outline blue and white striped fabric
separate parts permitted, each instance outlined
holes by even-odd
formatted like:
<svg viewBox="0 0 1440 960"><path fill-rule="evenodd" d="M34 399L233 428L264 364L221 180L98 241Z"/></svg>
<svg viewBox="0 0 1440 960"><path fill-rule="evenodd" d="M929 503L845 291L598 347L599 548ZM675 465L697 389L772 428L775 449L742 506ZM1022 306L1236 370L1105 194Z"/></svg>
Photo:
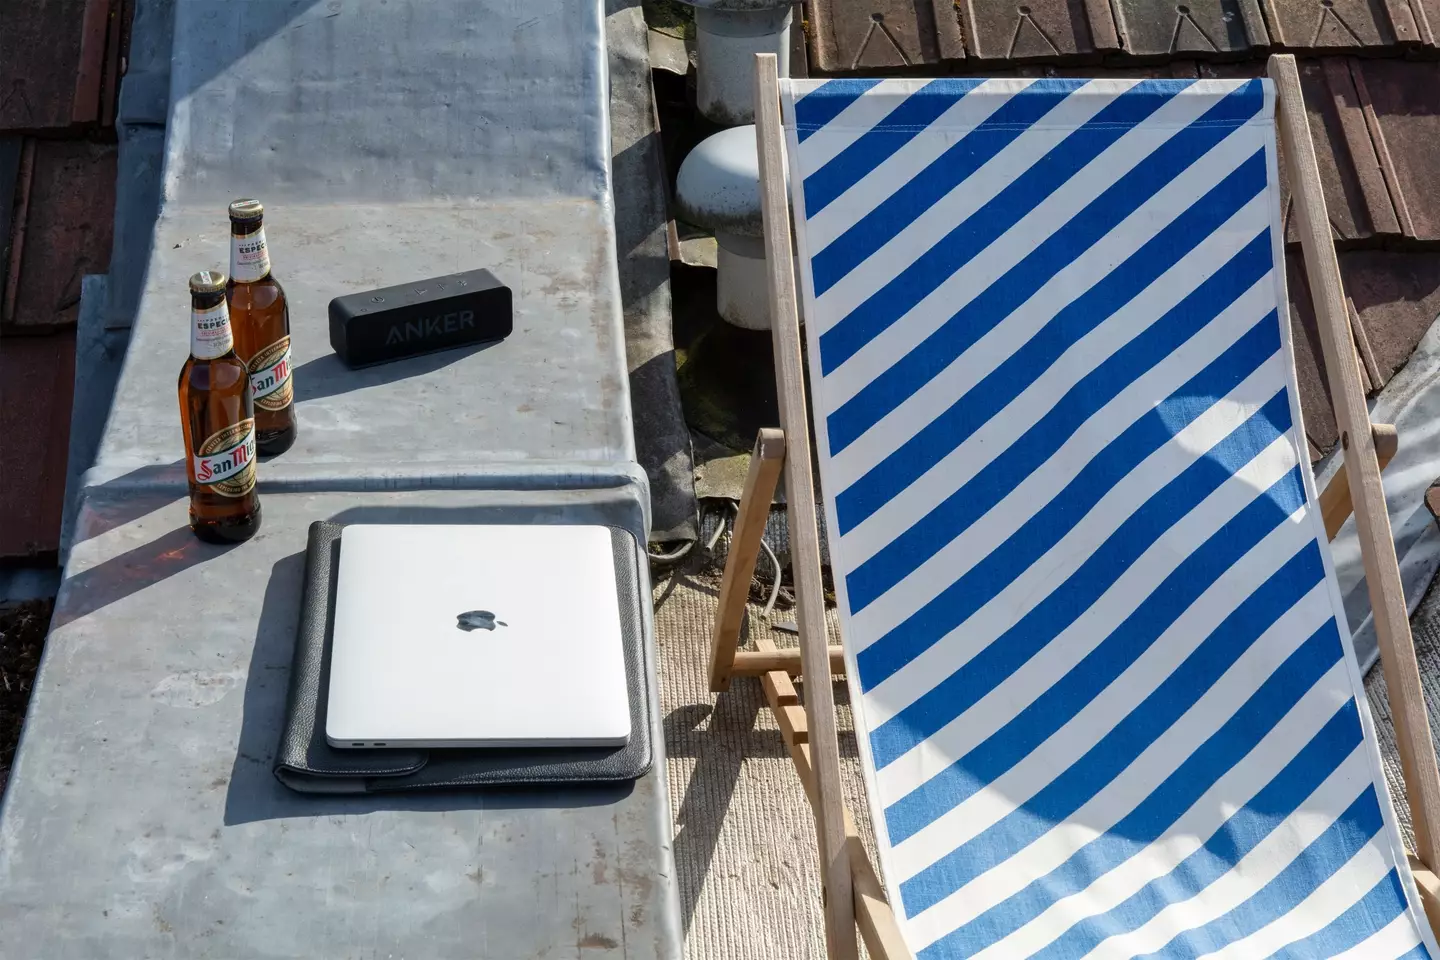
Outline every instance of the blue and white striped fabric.
<svg viewBox="0 0 1440 960"><path fill-rule="evenodd" d="M821 470L854 702L887 883L907 939L919 958L1439 958L1404 861L1304 453L1283 288L1272 91L1265 81L876 80L786 81L782 95L795 208Z"/></svg>

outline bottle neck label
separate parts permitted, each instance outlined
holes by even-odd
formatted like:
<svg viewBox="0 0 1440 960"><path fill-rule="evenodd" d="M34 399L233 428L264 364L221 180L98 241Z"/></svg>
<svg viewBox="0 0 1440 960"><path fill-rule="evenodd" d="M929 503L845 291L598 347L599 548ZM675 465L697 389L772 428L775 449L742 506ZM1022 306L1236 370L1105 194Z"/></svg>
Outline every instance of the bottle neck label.
<svg viewBox="0 0 1440 960"><path fill-rule="evenodd" d="M221 429L208 437L191 458L192 477L195 482L222 496L237 498L248 494L256 484L255 464L256 444L254 419L246 419L238 423Z"/></svg>
<svg viewBox="0 0 1440 960"><path fill-rule="evenodd" d="M228 310L226 303L223 299L213 307L201 309L192 308L192 322L190 354L197 359L213 359L223 355L233 349L233 340Z"/></svg>
<svg viewBox="0 0 1440 960"><path fill-rule="evenodd" d="M248 366L253 396L256 407L272 411L283 410L292 403L293 395L291 338L287 335L256 353L250 360Z"/></svg>
<svg viewBox="0 0 1440 960"><path fill-rule="evenodd" d="M244 236L239 236L232 234L230 272L233 279L238 282L256 282L270 273L271 267L266 244L264 227L255 232Z"/></svg>

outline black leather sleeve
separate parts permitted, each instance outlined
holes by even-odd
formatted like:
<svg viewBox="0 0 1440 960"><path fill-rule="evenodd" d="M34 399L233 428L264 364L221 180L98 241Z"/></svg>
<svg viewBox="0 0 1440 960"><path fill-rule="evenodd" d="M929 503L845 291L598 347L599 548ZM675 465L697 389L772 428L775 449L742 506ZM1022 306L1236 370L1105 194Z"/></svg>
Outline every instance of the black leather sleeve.
<svg viewBox="0 0 1440 960"><path fill-rule="evenodd" d="M335 749L325 739L325 711L336 580L343 525L319 520L310 526L304 586L285 719L274 771L281 782L293 790L312 793L347 793L473 787L489 785L631 781L647 773L653 759L647 659L641 604L650 598L642 596L637 539L626 530L611 526L631 717L631 740L622 747L415 750L399 749ZM546 696L544 676L516 677L516 682L532 685L537 699Z"/></svg>

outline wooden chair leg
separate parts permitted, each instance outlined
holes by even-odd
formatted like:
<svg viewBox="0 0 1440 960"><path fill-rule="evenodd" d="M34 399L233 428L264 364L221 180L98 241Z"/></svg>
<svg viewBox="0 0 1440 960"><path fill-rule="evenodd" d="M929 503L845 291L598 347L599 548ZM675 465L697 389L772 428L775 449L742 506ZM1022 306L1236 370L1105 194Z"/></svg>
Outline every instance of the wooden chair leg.
<svg viewBox="0 0 1440 960"><path fill-rule="evenodd" d="M873 865L865 849L852 815L844 809L845 845L851 868L855 921L872 960L911 960L912 954L905 945L895 916ZM814 807L816 799L805 712L798 704L798 697L789 674L778 670L762 675L761 682L769 707L776 718L809 801ZM776 651L768 637L758 636L755 643L762 652Z"/></svg>
<svg viewBox="0 0 1440 960"><path fill-rule="evenodd" d="M1357 533L1370 599L1382 667L1387 682L1399 756L1411 812L1418 859L1432 870L1440 868L1440 776L1422 686L1366 402L1350 330L1350 323L1314 147L1294 57L1286 53L1270 57L1269 74L1276 87L1279 132L1289 164L1294 209L1342 446L1349 491L1353 499Z"/></svg>
<svg viewBox="0 0 1440 960"><path fill-rule="evenodd" d="M774 54L758 54L755 59L755 128L772 336L782 428L794 452L786 468L786 494L798 631L806 675L823 676L829 672L817 511L809 443L810 427L804 383L804 362L801 348L790 217L781 126L777 59ZM852 877L847 851L834 704L829 683L812 684L805 701L815 782L816 829L825 894L824 908L827 952L831 960L854 960L858 957Z"/></svg>
<svg viewBox="0 0 1440 960"><path fill-rule="evenodd" d="M735 670L738 640L745 613L750 585L775 489L784 459L785 444L783 431L765 427L758 433L744 487L723 574L717 613L712 635L709 674L710 691L719 693L728 690L731 678L737 674Z"/></svg>

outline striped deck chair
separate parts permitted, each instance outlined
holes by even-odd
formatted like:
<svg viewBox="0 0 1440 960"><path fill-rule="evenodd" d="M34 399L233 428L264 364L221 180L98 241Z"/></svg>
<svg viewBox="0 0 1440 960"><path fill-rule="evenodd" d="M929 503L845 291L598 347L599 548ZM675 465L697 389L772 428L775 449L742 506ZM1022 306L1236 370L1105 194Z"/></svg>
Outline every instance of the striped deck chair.
<svg viewBox="0 0 1440 960"><path fill-rule="evenodd" d="M757 128L783 430L761 433L732 543L712 650L711 686L759 675L816 809L830 955L855 956L857 920L872 956L935 958L1282 958L1440 958L1432 926L1440 784L1380 486L1380 464L1394 432L1370 427L1293 58L1275 57L1270 81L939 79L777 81L772 58L758 63ZM1275 104L1278 91L1299 224L1346 454L1345 483L1317 496L1302 432L1283 275ZM1417 859L1403 848L1328 552L1326 518L1347 515L1354 501L1415 827ZM759 534L785 447L788 502L801 648L735 650ZM831 685L808 684L802 709L789 676L846 672L884 882L882 890L841 803ZM793 205L820 484L844 644L827 648L788 206Z"/></svg>

